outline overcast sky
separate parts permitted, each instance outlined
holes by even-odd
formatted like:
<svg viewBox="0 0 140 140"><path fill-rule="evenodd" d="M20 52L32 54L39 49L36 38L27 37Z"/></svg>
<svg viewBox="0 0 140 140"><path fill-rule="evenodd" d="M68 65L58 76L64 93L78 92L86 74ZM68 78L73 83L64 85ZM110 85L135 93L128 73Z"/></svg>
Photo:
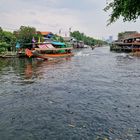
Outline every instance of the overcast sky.
<svg viewBox="0 0 140 140"><path fill-rule="evenodd" d="M110 36L113 36L115 40L118 33L118 32L129 31L136 31L140 32L140 20L136 20L138 21L134 23L133 22L129 22L123 23L121 19L109 26L105 26L107 25L107 21L109 17L109 13L104 12L103 10L106 5L106 0L0 0L0 26L4 29L6 30L17 29L22 25L35 27L37 30L44 31L51 31L55 33L58 33L60 29L63 35L68 35L69 28L71 28L71 31L79 30L80 32L84 33L88 36L89 36L100 39L106 39Z"/></svg>

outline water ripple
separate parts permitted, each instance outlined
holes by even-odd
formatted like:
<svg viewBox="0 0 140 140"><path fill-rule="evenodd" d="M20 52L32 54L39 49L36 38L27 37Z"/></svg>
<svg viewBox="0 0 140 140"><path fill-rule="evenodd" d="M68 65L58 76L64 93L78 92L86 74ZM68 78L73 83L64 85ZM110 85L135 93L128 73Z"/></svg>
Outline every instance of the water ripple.
<svg viewBox="0 0 140 140"><path fill-rule="evenodd" d="M139 90L140 76L139 72L140 68L139 58L130 58L125 54L110 53L108 46L102 48L96 48L93 50L89 49L85 49L77 51L75 56L71 58L55 60L56 61L38 61L35 59L18 59L10 60L12 59L1 60L0 73L0 139L5 140L9 139L20 140L30 139L31 140L73 140L73 139L80 140L97 140L102 139L115 140L119 139L126 140L140 140L140 95Z"/></svg>

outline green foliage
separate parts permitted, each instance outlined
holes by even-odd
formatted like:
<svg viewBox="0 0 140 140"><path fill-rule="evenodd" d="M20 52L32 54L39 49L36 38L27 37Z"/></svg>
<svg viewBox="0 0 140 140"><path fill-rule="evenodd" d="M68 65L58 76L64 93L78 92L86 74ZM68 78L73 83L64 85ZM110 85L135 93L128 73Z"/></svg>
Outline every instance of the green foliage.
<svg viewBox="0 0 140 140"><path fill-rule="evenodd" d="M3 31L1 27L0 28L0 32L2 32Z"/></svg>
<svg viewBox="0 0 140 140"><path fill-rule="evenodd" d="M23 48L26 47L24 48L28 47L32 47L31 46L33 35L35 38L36 34L36 29L33 27L21 26L19 30L16 32L15 33L16 36L18 41L20 42Z"/></svg>
<svg viewBox="0 0 140 140"><path fill-rule="evenodd" d="M86 36L82 33L81 33L78 31L73 31L75 32L71 32L70 35L72 37L73 37L78 40L83 40L81 41L87 40L85 38Z"/></svg>
<svg viewBox="0 0 140 140"><path fill-rule="evenodd" d="M118 40L121 40L123 38L124 34L124 32L120 32L122 33L118 33Z"/></svg>
<svg viewBox="0 0 140 140"><path fill-rule="evenodd" d="M118 32L118 38L123 36L124 32L120 32L119 34Z"/></svg>
<svg viewBox="0 0 140 140"><path fill-rule="evenodd" d="M81 33L78 31L73 31L75 32L71 32L70 35L72 37L73 37L79 41L83 41L86 45L88 45L92 46L97 44L101 45L107 43L101 40L98 40L91 37L87 36L83 33Z"/></svg>
<svg viewBox="0 0 140 140"><path fill-rule="evenodd" d="M85 33L81 33L78 31L73 31L75 32L71 32L70 35L72 37L73 37L79 41L83 41L86 45L94 45L95 39L91 38L93 37L89 37L85 35L83 34Z"/></svg>
<svg viewBox="0 0 140 140"><path fill-rule="evenodd" d="M5 52L7 50L9 50L7 49L11 46L5 42L0 42L0 53Z"/></svg>
<svg viewBox="0 0 140 140"><path fill-rule="evenodd" d="M3 52L5 52L5 47L4 49L3 44L2 46L0 42L0 54Z"/></svg>
<svg viewBox="0 0 140 140"><path fill-rule="evenodd" d="M115 0L112 2L108 3L108 4L105 8L104 10L107 11L110 9L112 9L112 12L110 16L109 23L107 24L110 24L116 21L121 16L123 17L123 21L136 21L136 20L140 15L140 1L138 0Z"/></svg>
<svg viewBox="0 0 140 140"><path fill-rule="evenodd" d="M4 32L0 26L0 52L9 50L13 50L13 49L15 46L16 38L13 33L5 31Z"/></svg>
<svg viewBox="0 0 140 140"><path fill-rule="evenodd" d="M64 40L60 35L59 37L56 33L52 38L52 40L62 42L64 42Z"/></svg>
<svg viewBox="0 0 140 140"><path fill-rule="evenodd" d="M4 42L0 42L0 48L5 48L5 49L9 47L10 45L8 43Z"/></svg>
<svg viewBox="0 0 140 140"><path fill-rule="evenodd" d="M14 34L10 32L4 31L3 32L3 41L4 41L10 45L13 46L14 45L15 47L16 38Z"/></svg>

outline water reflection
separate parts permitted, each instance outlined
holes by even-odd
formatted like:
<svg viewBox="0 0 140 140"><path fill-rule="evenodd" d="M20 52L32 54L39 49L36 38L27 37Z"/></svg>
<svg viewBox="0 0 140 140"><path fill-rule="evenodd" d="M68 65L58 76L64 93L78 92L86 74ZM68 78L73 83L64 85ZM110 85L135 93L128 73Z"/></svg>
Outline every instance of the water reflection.
<svg viewBox="0 0 140 140"><path fill-rule="evenodd" d="M32 63L31 65L30 63L26 65L25 74L26 78L29 78L29 80L32 76L33 72L32 67Z"/></svg>
<svg viewBox="0 0 140 140"><path fill-rule="evenodd" d="M1 73L5 73L7 71L9 74L9 70L14 73L18 76L20 76L22 80L23 78L28 79L33 79L41 77L41 75L43 75L44 68L46 72L47 68L52 69L54 65L62 63L69 61L71 61L71 57L66 57L68 58L63 58L54 60L46 61L39 59L32 58L28 59L23 58L22 60L22 58L18 59L19 58L5 59L0 59L0 71Z"/></svg>

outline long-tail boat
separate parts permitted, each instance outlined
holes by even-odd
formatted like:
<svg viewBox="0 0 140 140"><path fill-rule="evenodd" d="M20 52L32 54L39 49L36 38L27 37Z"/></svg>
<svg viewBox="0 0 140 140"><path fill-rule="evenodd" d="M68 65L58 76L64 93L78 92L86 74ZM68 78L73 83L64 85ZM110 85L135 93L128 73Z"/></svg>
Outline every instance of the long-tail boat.
<svg viewBox="0 0 140 140"><path fill-rule="evenodd" d="M64 44L66 43L56 42L50 42L52 43L39 44L32 50L26 49L25 52L27 56L32 57L40 58L50 60L48 59L53 59L65 57L69 57L75 55L72 53L72 49L74 48L70 47L68 47Z"/></svg>

